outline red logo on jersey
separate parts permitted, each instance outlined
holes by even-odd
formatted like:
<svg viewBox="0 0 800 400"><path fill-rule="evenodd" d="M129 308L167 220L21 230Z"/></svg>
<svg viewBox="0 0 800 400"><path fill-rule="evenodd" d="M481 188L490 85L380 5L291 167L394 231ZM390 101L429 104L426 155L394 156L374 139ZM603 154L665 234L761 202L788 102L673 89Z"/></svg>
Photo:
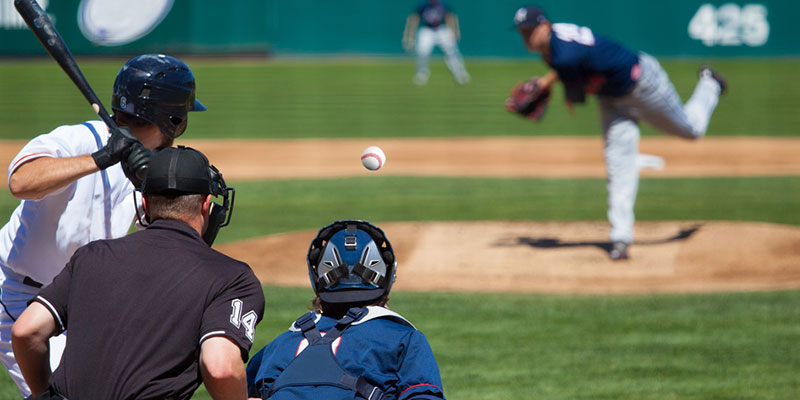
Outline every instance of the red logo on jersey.
<svg viewBox="0 0 800 400"><path fill-rule="evenodd" d="M592 75L589 76L585 85L584 86L584 91L593 94L597 94L602 86L606 83L606 79L603 75Z"/></svg>
<svg viewBox="0 0 800 400"><path fill-rule="evenodd" d="M636 64L632 67L631 72L631 79L634 81L638 81L641 75L641 66L638 64Z"/></svg>

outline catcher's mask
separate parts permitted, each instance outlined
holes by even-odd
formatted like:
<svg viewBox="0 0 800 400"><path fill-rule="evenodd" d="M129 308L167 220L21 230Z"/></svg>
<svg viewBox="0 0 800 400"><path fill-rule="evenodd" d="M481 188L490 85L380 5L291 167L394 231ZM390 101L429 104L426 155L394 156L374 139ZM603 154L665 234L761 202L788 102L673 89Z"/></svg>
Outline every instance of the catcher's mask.
<svg viewBox="0 0 800 400"><path fill-rule="evenodd" d="M173 139L181 135L187 127L187 115L189 111L205 111L206 107L195 98L195 81L193 73L185 63L177 58L161 54L145 54L133 58L126 63L118 73L113 87L112 110L135 116L158 126L163 134Z"/></svg>
<svg viewBox="0 0 800 400"><path fill-rule="evenodd" d="M142 184L142 192L143 196L152 195L168 195L209 194L222 197L222 204L211 202L208 226L203 234L203 240L211 247L221 227L227 226L230 222L235 198L235 189L227 186L219 170L208 162L207 158L200 152L189 147L179 146L175 148L169 148L156 152L149 161L147 175ZM149 215L145 215L145 222L137 210L137 216L140 224L146 226L151 222Z"/></svg>
<svg viewBox="0 0 800 400"><path fill-rule="evenodd" d="M376 300L390 291L395 278L396 263L395 256L390 243L381 229L365 221L355 220L340 220L322 228L311 242L307 257L308 271L312 286L320 299L328 303L352 303Z"/></svg>

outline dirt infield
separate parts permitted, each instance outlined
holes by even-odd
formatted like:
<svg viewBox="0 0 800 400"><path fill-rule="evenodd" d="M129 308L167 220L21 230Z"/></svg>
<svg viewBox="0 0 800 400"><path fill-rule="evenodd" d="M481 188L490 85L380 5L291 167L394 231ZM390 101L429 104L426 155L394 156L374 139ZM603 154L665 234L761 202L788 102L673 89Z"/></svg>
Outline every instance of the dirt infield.
<svg viewBox="0 0 800 400"><path fill-rule="evenodd" d="M400 264L396 288L413 290L502 291L575 293L689 292L787 289L800 287L800 228L762 223L688 222L637 222L637 241L632 248L632 260L612 263L607 257L606 222L487 222L393 223L380 224L393 242ZM601 138L497 138L290 140L183 140L179 143L203 150L229 181L388 175L427 176L537 177L604 177ZM640 152L664 157L666 169L642 171L643 177L764 176L800 176L800 138L705 138L695 143L667 137L642 138ZM264 283L307 286L304 256L314 232L308 231L269 236L218 246L222 250L249 263ZM359 163L360 152L369 145L378 145L387 153L387 165L378 172L368 172ZM8 162L25 142L0 142L0 156Z"/></svg>
<svg viewBox="0 0 800 400"><path fill-rule="evenodd" d="M371 172L361 166L359 158L363 149L371 145L379 145L387 155L387 163L378 173L385 175L517 177L605 177L601 137L551 138L500 137L491 138L296 140L258 140L180 141L206 153L211 161L221 169L229 180L281 179L319 177L370 176ZM643 177L777 176L800 176L800 138L705 138L695 142L666 137L648 137L641 140L639 152L664 157L667 167L659 171L643 171Z"/></svg>
<svg viewBox="0 0 800 400"><path fill-rule="evenodd" d="M399 264L396 288L404 290L496 291L563 293L608 293L697 292L786 289L800 287L800 228L762 223L696 222L637 222L637 239L631 250L632 260L613 262L607 257L606 224L597 222L519 222L485 221L481 222L396 223L379 224L393 243ZM248 262L263 282L292 286L309 285L304 257L315 231L304 231L253 239L219 246L225 253Z"/></svg>
<svg viewBox="0 0 800 400"><path fill-rule="evenodd" d="M464 223L393 223L381 224L392 239L401 265L396 288L412 290L501 291L583 293L685 292L782 289L800 287L800 228L772 224L754 223L651 222L637 223L637 241L632 248L632 260L612 263L607 256L606 223L554 222L545 223L488 221ZM380 175L530 177L601 177L605 175L600 138L513 138L342 140L216 141L186 141L206 153L232 179L280 179L315 177L371 176L357 161L362 149L369 145L381 145L389 160ZM792 138L706 138L695 143L669 138L644 138L640 146L640 152L664 157L666 169L642 171L644 177L752 176L800 176L800 140ZM315 232L296 232L224 245L223 250L252 264L261 281L284 285L307 285L303 256Z"/></svg>

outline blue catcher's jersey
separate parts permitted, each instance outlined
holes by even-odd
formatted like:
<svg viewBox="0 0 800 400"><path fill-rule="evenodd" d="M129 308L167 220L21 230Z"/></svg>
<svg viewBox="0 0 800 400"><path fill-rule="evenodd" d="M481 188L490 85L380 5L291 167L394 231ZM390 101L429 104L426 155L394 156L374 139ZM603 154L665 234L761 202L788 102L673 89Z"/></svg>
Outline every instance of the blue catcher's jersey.
<svg viewBox="0 0 800 400"><path fill-rule="evenodd" d="M546 62L557 71L560 79L569 93L570 89L580 87L586 92L602 96L619 97L626 95L633 86L639 75L638 55L609 39L596 35L588 28L571 24L557 23L552 25L552 33L550 41L550 57Z"/></svg>
<svg viewBox="0 0 800 400"><path fill-rule="evenodd" d="M419 14L421 21L423 25L432 28L436 28L445 22L445 17L450 11L449 7L440 1L433 3L433 4L428 1L424 1L418 8L416 12Z"/></svg>
<svg viewBox="0 0 800 400"><path fill-rule="evenodd" d="M424 335L399 315L385 308L371 306L368 313L345 329L342 335L331 343L335 359L341 367L354 376L361 376L384 391L385 400L402 400L414 397L433 399L444 399L439 369L431 349ZM253 356L247 367L248 395L256 397L262 396L268 392L272 384L295 358L308 347L308 341L294 324L288 332L282 334ZM327 385L287 387L273 394L271 400L328 399L353 398L353 393L339 387ZM317 328L324 333L333 328L338 320L317 314Z"/></svg>

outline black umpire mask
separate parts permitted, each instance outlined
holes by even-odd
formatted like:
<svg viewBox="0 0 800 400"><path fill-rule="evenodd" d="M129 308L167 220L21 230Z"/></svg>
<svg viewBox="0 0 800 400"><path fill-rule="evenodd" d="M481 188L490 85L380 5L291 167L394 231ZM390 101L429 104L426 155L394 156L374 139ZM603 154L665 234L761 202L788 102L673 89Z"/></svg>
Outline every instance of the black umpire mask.
<svg viewBox="0 0 800 400"><path fill-rule="evenodd" d="M174 148L167 148L159 151L153 155L149 162L147 175L142 184L142 195L174 195L209 194L222 197L222 204L212 202L208 219L208 225L202 236L204 241L211 247L221 227L227 226L230 222L235 195L235 189L227 187L220 171L208 162L207 158L200 152L194 149L182 146ZM150 223L150 217L146 215L146 221ZM140 224L145 225L139 217Z"/></svg>

